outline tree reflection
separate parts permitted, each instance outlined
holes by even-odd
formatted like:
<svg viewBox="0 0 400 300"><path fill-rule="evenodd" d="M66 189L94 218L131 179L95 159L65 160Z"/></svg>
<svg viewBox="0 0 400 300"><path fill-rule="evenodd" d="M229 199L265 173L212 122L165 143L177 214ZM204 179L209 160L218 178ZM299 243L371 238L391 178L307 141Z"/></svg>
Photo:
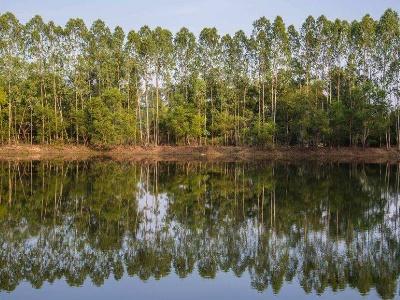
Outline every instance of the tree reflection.
<svg viewBox="0 0 400 300"><path fill-rule="evenodd" d="M352 286L365 295L374 287L382 298L394 298L400 270L399 195L399 165L318 164L258 163L160 163L117 162L97 160L81 162L0 162L0 290L13 291L23 279L39 289L46 281L51 282L64 278L70 286L81 286L88 277L98 286L111 276L118 280L126 274L145 280L162 278L173 272L183 278L194 272L205 278L215 278L218 272L232 272L238 276L248 273L251 279L250 285L259 291L270 289L277 294L286 282L297 280L306 292L322 294L329 288L336 291Z"/></svg>

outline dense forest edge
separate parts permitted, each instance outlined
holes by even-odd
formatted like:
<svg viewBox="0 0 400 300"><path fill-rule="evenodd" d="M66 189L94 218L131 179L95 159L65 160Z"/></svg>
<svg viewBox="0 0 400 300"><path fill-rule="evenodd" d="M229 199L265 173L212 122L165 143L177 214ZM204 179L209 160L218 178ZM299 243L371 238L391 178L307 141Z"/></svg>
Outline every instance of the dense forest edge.
<svg viewBox="0 0 400 300"><path fill-rule="evenodd" d="M62 27L51 21L47 23L38 15L23 25L10 11L0 15L0 144L5 145L73 145L93 148L126 147L157 147L161 145L211 146L215 147L228 146L279 149L286 147L320 148L353 147L400 147L400 24L398 12L389 8L377 21L369 15L351 22L345 20L308 17L300 27L287 26L279 15L272 22L263 17L255 21L250 34L240 31L233 34L220 35L216 28L204 28L197 37L185 27L175 33L160 27L153 29L147 26L125 33L120 26L112 30L101 20L97 20L88 28L82 19L71 19Z"/></svg>

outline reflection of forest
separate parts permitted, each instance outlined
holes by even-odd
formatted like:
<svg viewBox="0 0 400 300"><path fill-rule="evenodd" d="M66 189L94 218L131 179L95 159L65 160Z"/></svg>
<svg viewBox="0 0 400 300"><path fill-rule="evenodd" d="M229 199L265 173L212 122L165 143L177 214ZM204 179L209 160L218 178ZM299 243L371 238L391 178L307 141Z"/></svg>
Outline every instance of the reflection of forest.
<svg viewBox="0 0 400 300"><path fill-rule="evenodd" d="M195 270L203 277L214 278L218 271L232 271L239 276L244 272L250 272L251 286L261 291L270 287L278 293L285 281L298 280L306 292L322 293L329 287L336 291L349 286L357 288L362 295L374 287L383 298L395 298L397 280L400 272L399 189L398 165L297 165L270 163L227 163L223 164L199 163L120 163L107 161L57 163L44 162L19 163L13 162L0 162L0 290L12 291L23 280L28 280L35 287L40 287L44 281L53 281L64 277L71 286L81 285L88 276L98 286L112 274L117 280L127 273L145 280L151 277L159 279L173 271L183 278Z"/></svg>

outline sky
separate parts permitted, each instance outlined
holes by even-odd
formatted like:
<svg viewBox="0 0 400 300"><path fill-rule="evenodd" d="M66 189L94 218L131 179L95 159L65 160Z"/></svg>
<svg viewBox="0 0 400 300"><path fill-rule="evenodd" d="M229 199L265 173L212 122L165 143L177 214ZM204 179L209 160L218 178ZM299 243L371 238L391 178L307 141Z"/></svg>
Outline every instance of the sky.
<svg viewBox="0 0 400 300"><path fill-rule="evenodd" d="M119 25L126 31L133 29L138 30L141 26L146 25L153 27L160 26L175 32L184 26L198 34L205 27L216 27L220 33L233 33L238 30L251 31L253 21L260 17L265 16L272 20L278 15L282 16L287 25L293 24L299 28L309 14L317 17L322 14L332 19L338 18L350 20L359 19L367 13L378 19L387 8L392 8L400 13L400 0L196 0L77 0L0 0L0 14L9 11L15 14L20 21L24 23L37 14L42 16L46 22L52 20L61 25L65 25L68 19L79 17L83 19L89 27L95 19L102 19L112 28Z"/></svg>

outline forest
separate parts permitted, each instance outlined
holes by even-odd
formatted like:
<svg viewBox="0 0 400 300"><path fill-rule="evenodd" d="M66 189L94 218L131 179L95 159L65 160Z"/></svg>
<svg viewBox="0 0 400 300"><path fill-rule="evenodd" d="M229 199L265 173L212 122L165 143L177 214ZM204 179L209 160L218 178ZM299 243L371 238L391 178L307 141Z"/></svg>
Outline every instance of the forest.
<svg viewBox="0 0 400 300"><path fill-rule="evenodd" d="M96 20L89 28L82 19L70 19L64 27L36 16L23 24L10 12L0 14L0 144L77 144L93 146L134 145L222 145L272 147L277 146L328 147L336 146L383 147L400 146L400 21L397 11L388 9L378 20L368 15L359 20L350 21L309 16L300 27L287 26L279 15L272 22L263 16L254 22L248 32L238 31L233 34L220 34L216 28L204 28L197 36L185 27L175 33L161 27L151 28L147 26L125 33L121 27L110 28L101 20Z"/></svg>

